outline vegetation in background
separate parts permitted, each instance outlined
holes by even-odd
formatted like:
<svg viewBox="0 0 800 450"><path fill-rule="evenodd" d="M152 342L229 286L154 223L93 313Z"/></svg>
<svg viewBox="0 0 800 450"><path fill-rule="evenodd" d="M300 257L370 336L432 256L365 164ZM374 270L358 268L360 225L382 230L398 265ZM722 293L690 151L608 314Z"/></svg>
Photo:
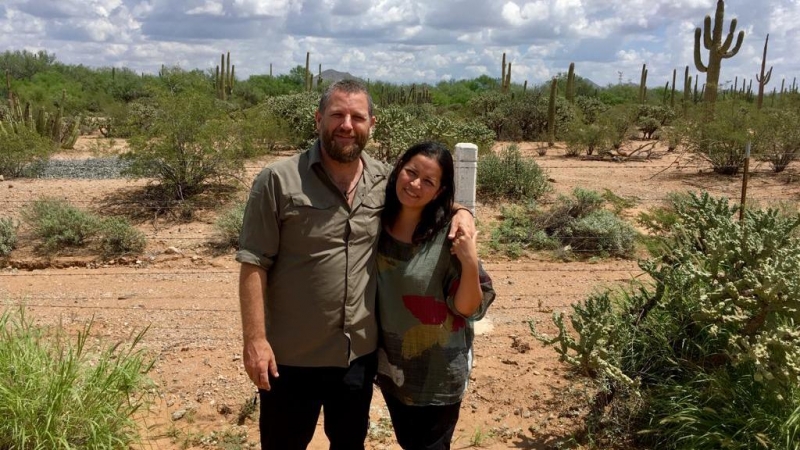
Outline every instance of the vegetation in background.
<svg viewBox="0 0 800 450"><path fill-rule="evenodd" d="M0 175L7 177L31 176L39 172L54 150L52 143L49 138L44 137L24 126L20 126L16 132L12 130L6 130L7 125L0 123L0 170Z"/></svg>
<svg viewBox="0 0 800 450"><path fill-rule="evenodd" d="M152 384L146 376L152 365L140 347L145 330L133 337L129 343L123 342L93 346L90 337L92 321L85 325L73 338L60 326L49 328L36 326L26 314L23 307L16 311L5 310L0 316L0 367L4 367L4 375L0 379L0 448L27 450L42 449L68 450L76 448L99 449L127 449L140 440L138 423L134 420L137 413L144 410L149 402L147 391Z"/></svg>
<svg viewBox="0 0 800 450"><path fill-rule="evenodd" d="M246 201L238 201L233 205L223 210L215 222L215 230L218 236L220 243L226 247L238 249L239 242L239 238L243 225L243 221L246 204Z"/></svg>
<svg viewBox="0 0 800 450"><path fill-rule="evenodd" d="M16 246L17 240L17 226L11 218L3 217L5 218L0 218L0 257L8 256Z"/></svg>
<svg viewBox="0 0 800 450"><path fill-rule="evenodd" d="M795 238L800 216L786 217L773 210L746 211L744 222L736 219L737 208L729 205L727 200L693 194L673 205L678 220L661 226L670 242L660 257L640 263L653 282L625 292L606 291L598 293L575 305L569 318L557 312L553 317L560 333L552 338L533 332L540 340L556 349L561 359L574 367L576 371L595 380L598 391L586 426L592 440L601 447L623 435L628 442L660 448L686 448L797 449L800 436L800 338L796 325L800 319L800 242Z"/></svg>
<svg viewBox="0 0 800 450"><path fill-rule="evenodd" d="M23 218L38 243L37 249L44 253L57 253L67 248L79 248L96 245L103 256L107 257L141 253L145 247L145 238L143 233L135 228L125 219L116 217L102 218L89 212L81 210L60 199L46 197L34 201L23 212Z"/></svg>
<svg viewBox="0 0 800 450"><path fill-rule="evenodd" d="M522 157L518 145L512 144L500 150L499 154L491 153L485 155L479 159L477 170L477 182L476 191L479 198L492 202L505 201L520 203L529 202L540 198L552 189L547 179L546 172L532 159Z"/></svg>
<svg viewBox="0 0 800 450"><path fill-rule="evenodd" d="M243 170L245 157L249 153L250 137L243 133L243 128L220 109L215 98L191 91L174 94L162 94L157 97L155 110L150 123L131 137L129 142L131 151L120 156L130 163L124 174L137 178L153 178L159 181L158 187L166 199L185 200L203 192L208 186L209 181L226 181L240 174Z"/></svg>
<svg viewBox="0 0 800 450"><path fill-rule="evenodd" d="M491 244L494 249L502 252L511 257L519 257L527 250L550 250L561 248L568 254L626 257L633 256L637 234L633 227L613 212L603 208L606 202L601 195L595 192L576 188L571 196L561 196L548 208L543 208L534 203L525 206L513 205L502 209L502 222L493 230Z"/></svg>

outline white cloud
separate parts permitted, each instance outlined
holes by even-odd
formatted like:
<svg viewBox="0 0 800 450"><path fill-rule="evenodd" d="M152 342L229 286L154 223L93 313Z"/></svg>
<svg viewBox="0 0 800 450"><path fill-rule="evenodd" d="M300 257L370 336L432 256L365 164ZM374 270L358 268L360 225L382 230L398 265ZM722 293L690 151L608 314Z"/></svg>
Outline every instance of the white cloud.
<svg viewBox="0 0 800 450"><path fill-rule="evenodd" d="M694 74L693 33L705 15L714 15L713 0L436 0L178 0L5 0L0 8L0 45L5 49L48 50L64 62L104 66L128 66L137 71L155 72L162 63L205 69L216 65L219 54L230 49L240 76L266 72L271 62L275 74L305 63L305 52L311 51L312 63L370 78L396 82L431 82L487 75L499 77L501 55L505 51L513 63L512 78L540 84L575 61L578 73L600 84L616 83L621 70L626 78L637 79L642 63L648 63L650 83L661 86L675 68L681 71L688 64ZM747 32L740 54L723 61L723 78L752 77L759 69L765 34L771 34L767 66L774 65L773 80L792 79L800 69L794 50L800 47L800 3L796 0L762 0L757 8L751 0L727 0L725 24L726 33L732 17L738 18L739 28Z"/></svg>

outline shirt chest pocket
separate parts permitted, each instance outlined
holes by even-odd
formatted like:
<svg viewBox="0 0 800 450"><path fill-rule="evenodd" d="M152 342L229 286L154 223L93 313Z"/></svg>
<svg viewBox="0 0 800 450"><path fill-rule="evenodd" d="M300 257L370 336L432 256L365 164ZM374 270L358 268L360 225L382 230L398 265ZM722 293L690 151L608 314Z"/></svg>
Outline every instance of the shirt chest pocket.
<svg viewBox="0 0 800 450"><path fill-rule="evenodd" d="M300 194L291 196L285 207L281 233L287 233L302 237L324 237L329 238L335 235L336 217L339 207L335 203L313 198Z"/></svg>
<svg viewBox="0 0 800 450"><path fill-rule="evenodd" d="M384 193L382 190L377 192L372 193L366 197L361 205L357 222L364 234L370 238L374 238L380 233L381 225L380 218L384 205Z"/></svg>

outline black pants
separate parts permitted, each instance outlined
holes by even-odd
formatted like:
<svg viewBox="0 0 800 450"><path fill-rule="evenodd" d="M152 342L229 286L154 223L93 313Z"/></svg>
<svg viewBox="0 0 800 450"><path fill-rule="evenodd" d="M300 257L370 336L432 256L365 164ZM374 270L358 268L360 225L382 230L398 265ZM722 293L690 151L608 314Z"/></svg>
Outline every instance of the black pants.
<svg viewBox="0 0 800 450"><path fill-rule="evenodd" d="M363 450L369 423L369 407L372 396L373 382L377 367L377 357L375 353L353 360L349 368L327 367L313 368L278 365L279 378L270 377L271 391L259 390L261 403L259 424L262 450L304 450L312 440L321 408L324 408L324 428L332 450Z"/></svg>
<svg viewBox="0 0 800 450"><path fill-rule="evenodd" d="M384 392L384 396L391 418L397 440L400 446L405 450L449 450L451 442L459 416L461 402L452 405L420 406L410 406L403 403L392 396Z"/></svg>

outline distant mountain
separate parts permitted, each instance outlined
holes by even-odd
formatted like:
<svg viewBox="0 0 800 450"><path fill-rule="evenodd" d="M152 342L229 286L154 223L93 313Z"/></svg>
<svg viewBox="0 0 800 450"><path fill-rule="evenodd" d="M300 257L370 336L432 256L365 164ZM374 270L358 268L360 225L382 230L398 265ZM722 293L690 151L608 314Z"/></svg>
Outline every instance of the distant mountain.
<svg viewBox="0 0 800 450"><path fill-rule="evenodd" d="M321 73L321 77L324 82L335 82L340 81L346 79L352 79L364 82L364 80L360 78L354 76L347 72L341 72L331 69L327 69Z"/></svg>

